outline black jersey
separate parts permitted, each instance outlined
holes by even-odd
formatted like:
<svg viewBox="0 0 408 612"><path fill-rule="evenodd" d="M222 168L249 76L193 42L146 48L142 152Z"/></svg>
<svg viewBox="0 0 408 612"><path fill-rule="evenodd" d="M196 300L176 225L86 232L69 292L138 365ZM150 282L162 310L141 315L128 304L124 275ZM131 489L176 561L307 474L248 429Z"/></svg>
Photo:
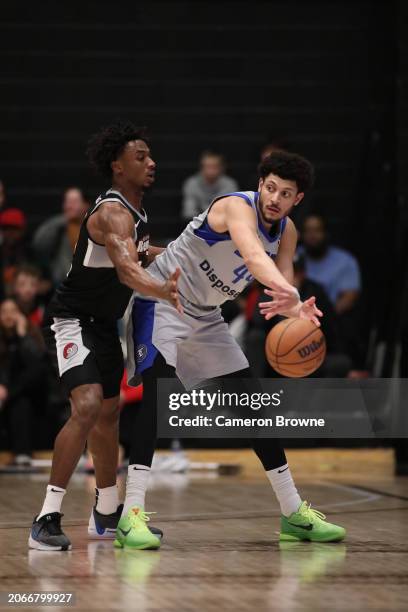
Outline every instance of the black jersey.
<svg viewBox="0 0 408 612"><path fill-rule="evenodd" d="M99 196L92 208L87 214L82 223L71 266L66 278L57 289L49 307L48 315L52 317L68 318L86 316L109 320L121 318L124 314L133 290L120 282L115 268L104 245L99 244L92 240L87 228L87 222L89 218L104 202L111 201L118 202L126 208L133 216L135 223L134 239L137 249L140 263L144 268L147 264L147 257L149 245L149 237L146 212L136 210L119 191L111 189Z"/></svg>

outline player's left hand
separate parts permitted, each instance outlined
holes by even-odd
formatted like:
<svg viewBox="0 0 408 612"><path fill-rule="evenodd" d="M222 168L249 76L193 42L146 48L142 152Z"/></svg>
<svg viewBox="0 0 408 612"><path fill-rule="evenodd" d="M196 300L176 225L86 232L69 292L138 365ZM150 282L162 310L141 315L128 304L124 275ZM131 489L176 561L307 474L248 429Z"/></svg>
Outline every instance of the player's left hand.
<svg viewBox="0 0 408 612"><path fill-rule="evenodd" d="M279 314L290 317L296 317L313 321L320 328L320 322L318 318L323 316L323 313L316 307L316 299L314 296L300 303L300 304L290 311L282 311L276 302L272 301L259 303L260 313L264 316L266 320L270 320L273 317ZM269 289L265 289L265 294L266 294L272 297L272 293Z"/></svg>
<svg viewBox="0 0 408 612"><path fill-rule="evenodd" d="M301 305L298 316L300 318L311 320L315 323L317 327L320 327L320 322L318 318L323 316L323 312L317 308L316 303L316 299L313 295L312 297L304 301Z"/></svg>

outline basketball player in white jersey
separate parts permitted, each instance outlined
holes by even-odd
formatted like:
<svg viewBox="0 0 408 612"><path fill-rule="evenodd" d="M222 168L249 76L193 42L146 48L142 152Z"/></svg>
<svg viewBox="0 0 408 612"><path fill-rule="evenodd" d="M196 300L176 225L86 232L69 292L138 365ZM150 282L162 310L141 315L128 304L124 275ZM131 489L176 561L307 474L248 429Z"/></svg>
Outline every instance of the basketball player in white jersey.
<svg viewBox="0 0 408 612"><path fill-rule="evenodd" d="M275 314L309 319L320 325L318 318L322 316L313 297L302 303L293 285L293 261L297 238L296 228L288 216L293 208L301 202L313 179L313 170L310 162L295 154L275 151L261 163L258 191L237 192L218 197L205 212L193 219L180 236L167 247L147 269L158 280L164 280L175 267L182 269L178 287L184 314L180 314L162 300L146 298L137 293L128 310L128 376L130 384L137 373L142 373L144 389L143 406L137 413L130 455L125 504L116 533L115 546L133 548L158 548L161 540L147 528L148 517L145 511L145 494L155 446L156 428L156 383L158 378L170 378L175 373L187 390L202 381L218 377L244 379L251 376L247 359L229 331L220 311L220 305L227 300L235 299L255 277L265 288L274 301L262 304L262 311L268 319ZM345 537L345 530L324 520L324 516L301 499L294 484L280 440L260 439L253 441L253 448L261 461L279 502L281 510L281 540L310 540L322 542L340 541Z"/></svg>

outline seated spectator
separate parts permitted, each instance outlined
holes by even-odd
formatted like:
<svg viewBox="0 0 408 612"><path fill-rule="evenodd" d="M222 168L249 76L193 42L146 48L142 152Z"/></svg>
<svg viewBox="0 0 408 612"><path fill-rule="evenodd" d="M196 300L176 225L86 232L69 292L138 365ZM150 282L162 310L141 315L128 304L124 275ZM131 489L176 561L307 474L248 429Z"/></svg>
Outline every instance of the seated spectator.
<svg viewBox="0 0 408 612"><path fill-rule="evenodd" d="M342 339L346 353L353 359L353 367L359 375L368 375L365 371L365 343L362 336L361 305L361 286L360 269L356 258L346 250L330 245L329 237L324 219L320 214L310 214L304 220L301 233L302 244L298 252L304 254L306 266L306 277L319 283L323 286L335 310L339 334Z"/></svg>
<svg viewBox="0 0 408 612"><path fill-rule="evenodd" d="M236 191L238 187L237 181L225 174L225 161L222 155L211 151L206 151L202 153L200 161L200 171L184 181L182 188L183 195L182 208L182 217L186 220L190 220L195 216L207 209L213 199L224 194Z"/></svg>
<svg viewBox="0 0 408 612"><path fill-rule="evenodd" d="M45 274L51 279L54 286L58 285L65 277L69 270L82 221L89 208L90 200L83 190L77 187L71 187L64 192L62 208L62 214L56 215L44 222L35 232L33 240L33 248L37 261L42 267Z"/></svg>
<svg viewBox="0 0 408 612"><path fill-rule="evenodd" d="M26 224L26 218L24 212L17 208L8 208L0 213L0 230L2 238L2 253L3 281L5 290L5 294L9 294L14 280L16 269L30 259L29 251L25 240Z"/></svg>
<svg viewBox="0 0 408 612"><path fill-rule="evenodd" d="M342 314L352 309L357 301L361 290L360 269L357 261L353 255L347 251L330 245L326 224L321 215L311 214L304 219L301 234L302 247L298 250L305 255L306 273L308 278L320 283L324 288L337 313Z"/></svg>
<svg viewBox="0 0 408 612"><path fill-rule="evenodd" d="M43 318L44 308L40 296L40 285L41 275L40 271L36 268L27 264L17 269L14 280L12 291L12 295L21 311L27 318L30 323L40 328Z"/></svg>
<svg viewBox="0 0 408 612"><path fill-rule="evenodd" d="M302 302L315 295L318 308L324 313L321 322L321 327L326 339L327 352L325 361L316 373L316 376L324 376L334 378L339 378L347 376L352 367L352 361L345 351L339 331L338 318L330 301L322 285L315 281L308 278L306 272L305 257L297 255L294 262L294 286L298 289Z"/></svg>
<svg viewBox="0 0 408 612"><path fill-rule="evenodd" d="M45 353L40 332L28 320L20 310L14 300L8 298L0 304L0 393L1 417L9 432L11 449L15 455L14 465L30 465L32 444L31 437L34 404L37 394L43 386L45 373L43 357Z"/></svg>

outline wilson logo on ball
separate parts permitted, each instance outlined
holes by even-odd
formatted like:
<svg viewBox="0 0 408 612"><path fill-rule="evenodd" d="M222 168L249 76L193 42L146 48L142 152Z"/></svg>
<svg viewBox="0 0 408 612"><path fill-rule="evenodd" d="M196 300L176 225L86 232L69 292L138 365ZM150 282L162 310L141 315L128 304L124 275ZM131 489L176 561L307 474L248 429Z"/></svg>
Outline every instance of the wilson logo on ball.
<svg viewBox="0 0 408 612"><path fill-rule="evenodd" d="M297 351L300 356L300 357L304 358L319 350L323 343L324 345L325 339L323 335L319 341L313 341L309 344L302 347Z"/></svg>
<svg viewBox="0 0 408 612"><path fill-rule="evenodd" d="M75 355L78 351L78 346L74 343L70 342L65 345L63 349L63 358L68 359Z"/></svg>

